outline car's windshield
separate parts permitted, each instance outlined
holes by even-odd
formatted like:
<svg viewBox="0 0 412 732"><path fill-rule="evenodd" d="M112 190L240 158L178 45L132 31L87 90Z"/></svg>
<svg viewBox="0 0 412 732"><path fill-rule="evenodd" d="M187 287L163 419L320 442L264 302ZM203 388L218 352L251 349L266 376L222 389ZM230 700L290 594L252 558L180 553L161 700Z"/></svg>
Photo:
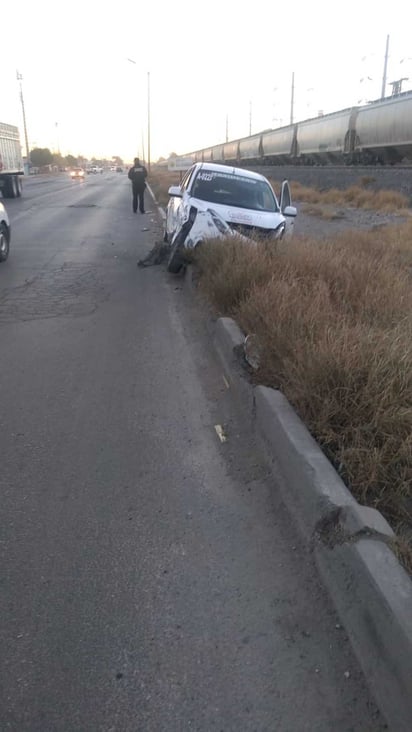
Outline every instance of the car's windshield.
<svg viewBox="0 0 412 732"><path fill-rule="evenodd" d="M255 210L271 212L279 211L279 207L271 187L266 181L230 173L205 170L200 170L195 180L191 193L194 197L208 202Z"/></svg>

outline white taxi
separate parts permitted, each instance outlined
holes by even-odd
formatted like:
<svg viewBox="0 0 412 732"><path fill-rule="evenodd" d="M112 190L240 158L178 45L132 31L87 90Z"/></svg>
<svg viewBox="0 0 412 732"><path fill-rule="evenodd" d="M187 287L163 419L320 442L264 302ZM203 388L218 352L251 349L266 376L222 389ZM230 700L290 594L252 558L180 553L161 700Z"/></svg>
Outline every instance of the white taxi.
<svg viewBox="0 0 412 732"><path fill-rule="evenodd" d="M291 236L297 211L291 204L290 188L287 181L283 182L279 202L268 180L261 174L240 168L211 163L196 163L186 173L179 186L171 186L168 192L170 197L167 209L164 236L164 240L172 245L168 268L170 272L179 271L182 265L182 249L194 247L206 238L239 235L251 239L280 239L285 236Z"/></svg>

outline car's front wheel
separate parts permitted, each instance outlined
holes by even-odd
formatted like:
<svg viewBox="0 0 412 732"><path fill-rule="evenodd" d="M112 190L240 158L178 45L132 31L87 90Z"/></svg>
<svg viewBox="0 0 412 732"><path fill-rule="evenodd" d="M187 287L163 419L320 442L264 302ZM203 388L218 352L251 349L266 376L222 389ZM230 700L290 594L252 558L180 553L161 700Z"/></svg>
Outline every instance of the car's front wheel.
<svg viewBox="0 0 412 732"><path fill-rule="evenodd" d="M7 260L9 254L10 242L10 236L9 231L6 225L2 221L0 224L0 262L3 262Z"/></svg>
<svg viewBox="0 0 412 732"><path fill-rule="evenodd" d="M197 209L192 206L188 218L174 237L171 242L171 249L168 262L167 269L171 273L175 274L179 273L182 268L185 264L185 247L184 245L187 237L194 223L197 213Z"/></svg>
<svg viewBox="0 0 412 732"><path fill-rule="evenodd" d="M183 246L182 242L182 238L179 231L179 234L176 236L171 248L167 265L167 271L173 274L178 274L184 265Z"/></svg>

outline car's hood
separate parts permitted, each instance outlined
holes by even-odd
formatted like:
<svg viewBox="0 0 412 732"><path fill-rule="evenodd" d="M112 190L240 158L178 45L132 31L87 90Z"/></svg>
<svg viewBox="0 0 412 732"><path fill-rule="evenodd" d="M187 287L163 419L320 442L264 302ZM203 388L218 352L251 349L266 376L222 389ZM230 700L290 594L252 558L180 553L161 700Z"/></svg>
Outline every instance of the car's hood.
<svg viewBox="0 0 412 732"><path fill-rule="evenodd" d="M270 229L275 229L286 220L281 212L273 212L257 211L248 209L232 207L225 205L207 202L192 197L191 204L200 210L206 210L211 208L219 214L229 225L234 224L248 226L255 228Z"/></svg>

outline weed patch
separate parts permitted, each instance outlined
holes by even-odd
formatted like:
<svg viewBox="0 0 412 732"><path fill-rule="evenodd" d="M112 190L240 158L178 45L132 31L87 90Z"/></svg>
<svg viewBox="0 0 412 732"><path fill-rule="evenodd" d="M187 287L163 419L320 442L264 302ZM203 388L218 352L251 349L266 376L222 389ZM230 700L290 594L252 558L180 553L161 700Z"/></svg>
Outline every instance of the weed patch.
<svg viewBox="0 0 412 732"><path fill-rule="evenodd" d="M153 168L149 178L149 183L155 195L157 202L163 207L167 206L169 199L168 190L170 186L179 184L179 173L166 170Z"/></svg>
<svg viewBox="0 0 412 732"><path fill-rule="evenodd" d="M232 240L207 243L196 254L201 287L220 315L229 315L235 318L246 334L253 334L259 345L258 382L279 389L284 393L355 496L361 503L378 508L403 537L402 550L412 557L412 227L410 223L402 227L382 229L378 232L346 233L331 241L296 239L271 249L266 245L250 245Z"/></svg>
<svg viewBox="0 0 412 732"><path fill-rule="evenodd" d="M365 176L366 183L361 181L361 185L350 187L342 190L334 188L326 190L320 190L316 188L304 186L297 182L290 181L292 198L303 203L319 205L344 206L373 210L377 210L382 212L391 213L406 210L409 206L409 202L408 197L395 191L385 190L375 191L367 188L367 184L373 181ZM279 190L280 183L271 179L271 183L275 190Z"/></svg>

